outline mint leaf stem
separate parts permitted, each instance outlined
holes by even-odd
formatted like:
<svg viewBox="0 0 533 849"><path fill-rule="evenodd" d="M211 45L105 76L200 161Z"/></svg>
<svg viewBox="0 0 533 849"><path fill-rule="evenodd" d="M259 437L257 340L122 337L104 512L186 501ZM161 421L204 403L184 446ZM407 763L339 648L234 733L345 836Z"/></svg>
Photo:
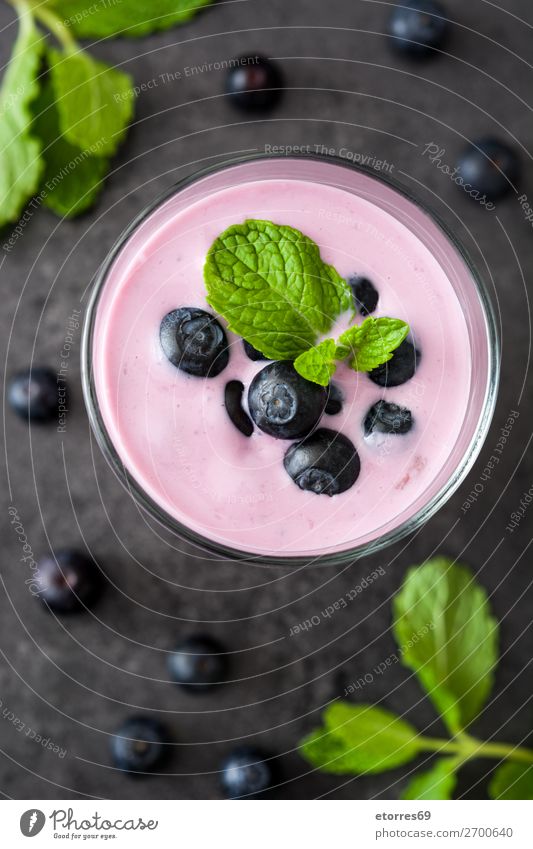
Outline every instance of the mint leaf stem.
<svg viewBox="0 0 533 849"><path fill-rule="evenodd" d="M506 759L524 763L533 764L533 750L502 742L494 743L483 741L462 733L453 740L440 739L421 736L419 740L420 750L460 756L462 761L470 760L478 758Z"/></svg>
<svg viewBox="0 0 533 849"><path fill-rule="evenodd" d="M31 8L33 4L33 0L6 0L6 2L14 8L19 16L20 18L24 14L31 14Z"/></svg>
<svg viewBox="0 0 533 849"><path fill-rule="evenodd" d="M32 1L31 7L34 15L52 34L67 53L76 53L80 48L69 29L57 15L53 11L46 7L38 0L38 4Z"/></svg>

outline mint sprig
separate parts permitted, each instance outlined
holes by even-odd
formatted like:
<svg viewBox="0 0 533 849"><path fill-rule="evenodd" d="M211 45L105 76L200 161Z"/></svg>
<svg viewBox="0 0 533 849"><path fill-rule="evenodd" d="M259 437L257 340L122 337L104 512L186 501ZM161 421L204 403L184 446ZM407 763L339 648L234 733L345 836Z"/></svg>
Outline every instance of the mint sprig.
<svg viewBox="0 0 533 849"><path fill-rule="evenodd" d="M384 317L375 319L370 317L364 320L361 325L355 325L342 334L337 342L332 339L326 339L297 357L294 363L295 369L307 380L326 386L336 371L336 361L350 359L349 366L356 371L367 372L389 361L392 357L394 351L404 340L409 332L409 326L401 320Z"/></svg>
<svg viewBox="0 0 533 849"><path fill-rule="evenodd" d="M120 35L139 36L170 27L189 19L201 7L209 4L212 0L153 0L148 4L143 0L124 0L87 5L86 0L59 0L36 2L32 0L8 0L19 15L19 30L10 61L0 88L0 227L16 221L33 196L59 214L71 217L82 212L94 202L100 191L110 166L110 159L124 140L133 115L135 98L132 77L93 58L77 43L76 36L102 38ZM52 35L61 49L47 48L46 35L39 27Z"/></svg>
<svg viewBox="0 0 533 849"><path fill-rule="evenodd" d="M208 302L226 321L231 330L241 336L270 359L294 359L318 343L319 335L328 332L339 315L349 309L352 303L352 293L349 286L333 267L321 259L319 245L295 228L263 220L248 220L244 223L229 227L217 238L209 250L204 268Z"/></svg>
<svg viewBox="0 0 533 849"><path fill-rule="evenodd" d="M329 331L337 318L353 306L352 290L334 267L323 262L318 244L297 229L265 220L248 220L241 224L230 226L215 240L208 253L204 268L208 302L226 321L231 330L242 337L269 359L292 359L296 370L305 378L326 387L336 370L338 360L350 359L350 366L356 371L368 371L388 361L410 331L406 322L389 318L370 318L344 332L337 342L330 337L319 342L319 337Z"/></svg>
<svg viewBox="0 0 533 849"><path fill-rule="evenodd" d="M393 633L399 645L401 662L414 672L450 731L450 739L437 739L420 734L402 718L377 706L336 701L323 712L323 726L313 732L300 743L300 753L313 766L330 773L357 775L382 772L412 761L419 754L437 754L441 757L429 768L416 773L404 791L403 798L421 800L451 798L456 785L458 769L476 757L502 760L489 785L489 793L493 799L533 799L533 750L505 743L485 742L472 737L465 729L478 715L489 696L498 659L497 649L498 625L491 612L486 592L476 581L470 570L438 556L421 567L410 569L393 603L394 618Z"/></svg>

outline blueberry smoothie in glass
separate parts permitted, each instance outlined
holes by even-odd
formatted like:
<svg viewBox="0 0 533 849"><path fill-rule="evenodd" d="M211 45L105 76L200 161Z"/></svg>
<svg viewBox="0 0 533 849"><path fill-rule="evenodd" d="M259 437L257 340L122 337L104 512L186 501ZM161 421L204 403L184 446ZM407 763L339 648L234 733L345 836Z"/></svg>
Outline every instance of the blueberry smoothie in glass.
<svg viewBox="0 0 533 849"><path fill-rule="evenodd" d="M142 504L178 533L215 551L279 560L352 557L400 537L432 514L457 486L479 450L491 416L497 381L497 346L491 311L482 286L458 247L432 216L395 187L358 169L318 158L268 158L249 159L210 171L186 182L133 225L110 256L95 290L85 328L85 391L92 423L100 443Z"/></svg>

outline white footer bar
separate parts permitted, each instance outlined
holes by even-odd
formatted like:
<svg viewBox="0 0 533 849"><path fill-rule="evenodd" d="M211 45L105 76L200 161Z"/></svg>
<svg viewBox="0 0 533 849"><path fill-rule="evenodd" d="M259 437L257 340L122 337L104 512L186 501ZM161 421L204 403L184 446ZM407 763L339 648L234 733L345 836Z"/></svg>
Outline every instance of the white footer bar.
<svg viewBox="0 0 533 849"><path fill-rule="evenodd" d="M118 801L25 801L1 802L1 846L10 849L21 846L45 847L77 844L87 846L145 847L197 849L251 849L331 849L367 849L372 846L380 848L437 849L441 847L502 847L506 849L533 849L532 802L459 801L455 802L303 801L250 800L233 802L176 800L172 801L134 800ZM34 836L35 844L28 842Z"/></svg>

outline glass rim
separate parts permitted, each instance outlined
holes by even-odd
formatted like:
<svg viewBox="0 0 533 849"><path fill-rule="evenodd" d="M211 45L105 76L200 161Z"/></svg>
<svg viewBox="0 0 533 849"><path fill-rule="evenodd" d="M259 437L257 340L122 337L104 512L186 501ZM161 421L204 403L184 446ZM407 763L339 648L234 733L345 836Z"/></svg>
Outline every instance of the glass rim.
<svg viewBox="0 0 533 849"><path fill-rule="evenodd" d="M180 538L209 554L232 560L261 563L268 566L342 565L379 551L401 540L421 527L451 498L472 468L483 446L492 420L497 398L500 370L500 344L494 308L486 286L477 268L466 249L449 226L432 207L423 202L395 179L364 165L355 164L338 156L304 153L295 155L261 153L241 155L197 170L178 181L159 195L136 216L121 233L103 261L93 281L84 319L81 340L81 377L83 394L90 425L99 447L118 480L139 505L153 518ZM98 304L110 270L121 251L135 231L161 206L177 194L206 177L241 165L265 160L304 161L317 161L334 165L350 171L356 171L391 188L428 216L452 245L466 266L476 290L483 315L487 348L487 377L483 401L476 429L458 464L447 480L419 510L395 527L374 539L336 551L311 554L260 554L234 548L198 533L171 516L148 495L122 462L108 433L99 409L92 369L93 335Z"/></svg>

